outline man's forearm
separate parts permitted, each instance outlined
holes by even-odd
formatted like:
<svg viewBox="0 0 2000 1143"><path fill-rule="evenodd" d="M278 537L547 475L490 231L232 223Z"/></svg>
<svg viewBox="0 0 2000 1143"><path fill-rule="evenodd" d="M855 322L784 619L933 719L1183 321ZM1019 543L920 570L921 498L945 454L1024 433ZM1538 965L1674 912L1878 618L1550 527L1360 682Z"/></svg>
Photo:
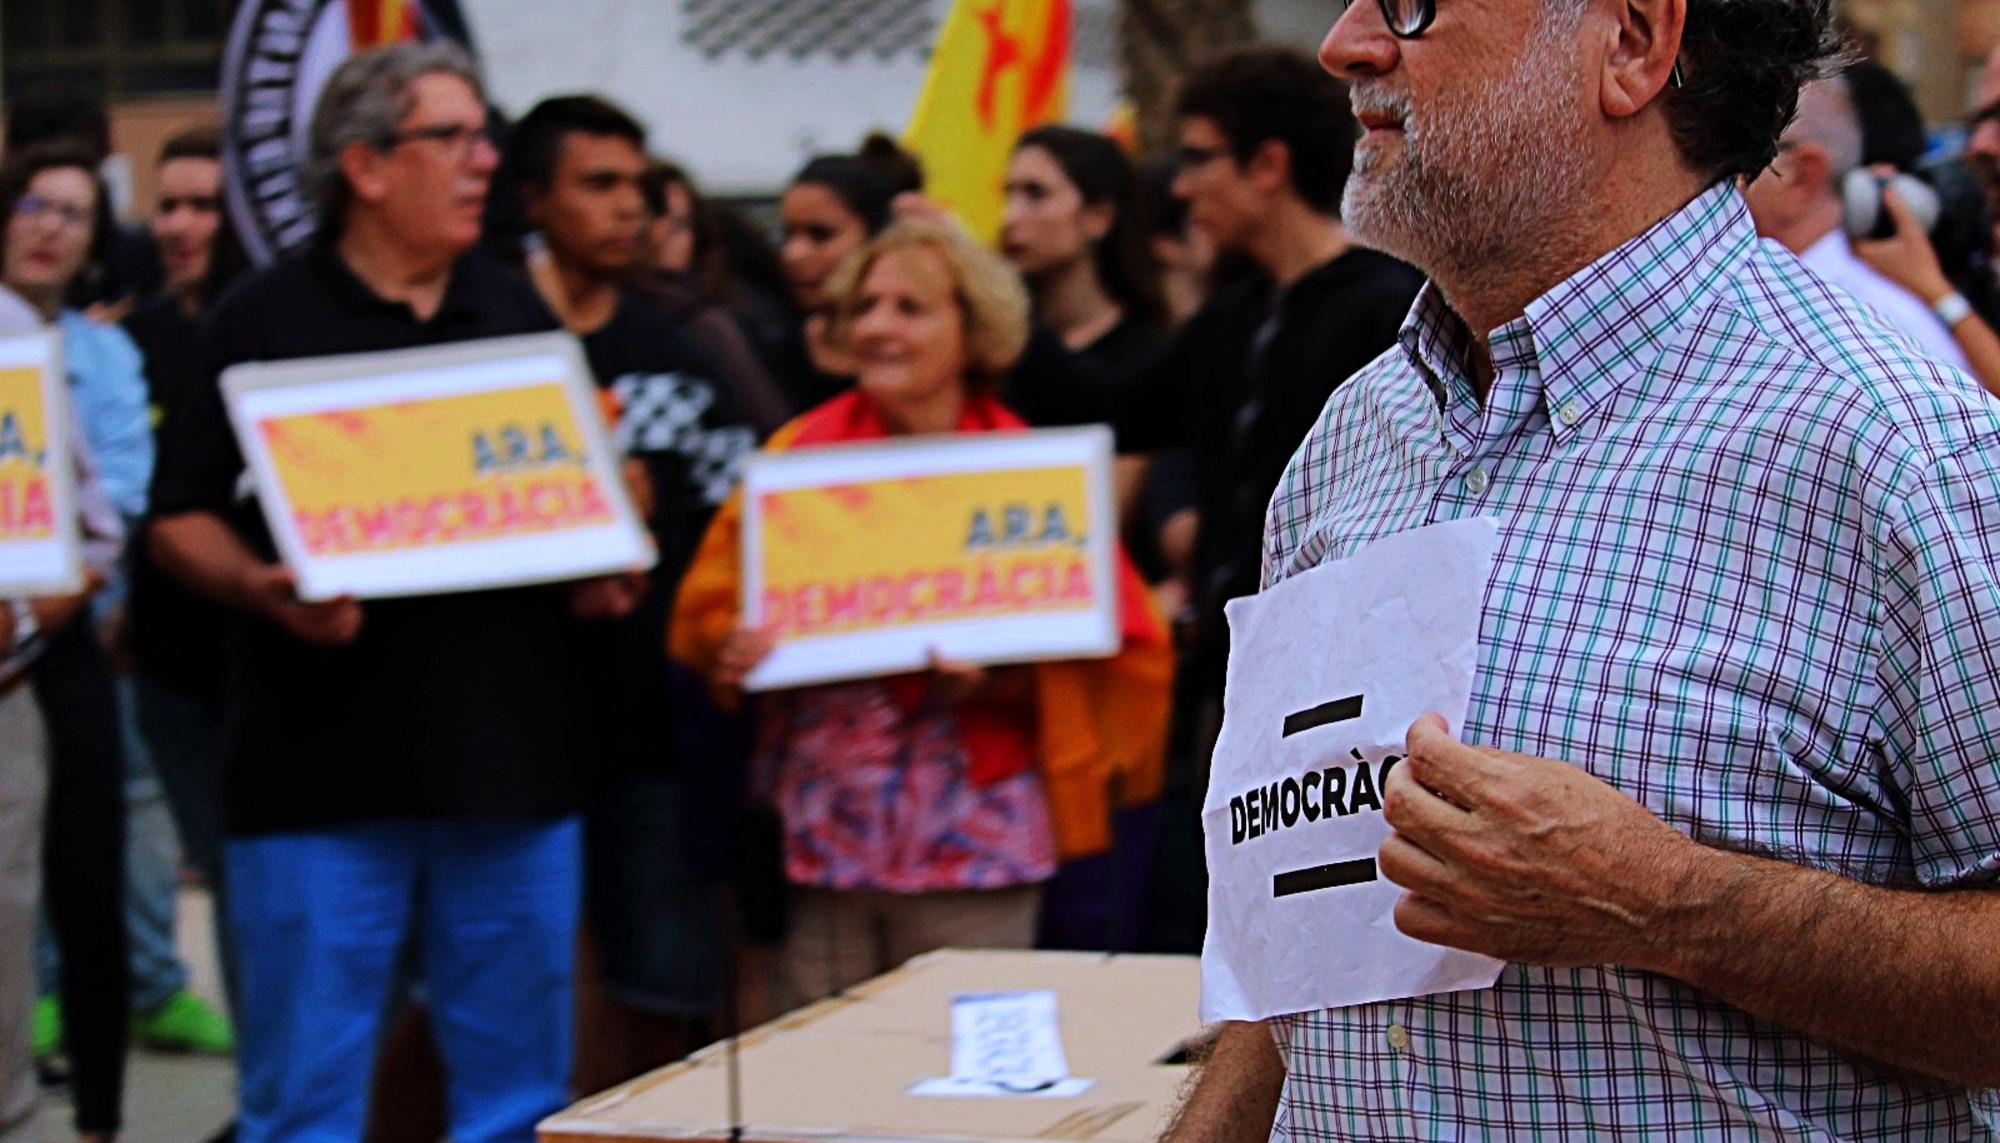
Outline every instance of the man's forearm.
<svg viewBox="0 0 2000 1143"><path fill-rule="evenodd" d="M1270 1134L1285 1076L1284 1066L1268 1027L1261 1023L1232 1023L1225 1026L1212 1051L1193 1078L1183 1104L1162 1139L1162 1143L1265 1143Z"/></svg>
<svg viewBox="0 0 2000 1143"><path fill-rule="evenodd" d="M211 513L197 511L161 518L152 523L145 538L150 556L163 569L200 593L241 610L256 610L260 603L244 590L250 572L264 565L223 519Z"/></svg>
<svg viewBox="0 0 2000 1143"><path fill-rule="evenodd" d="M1685 900L1662 945L1659 963L1642 965L1675 977L1752 1014L1850 1051L1933 1078L1980 1087L2000 1087L2000 1038L1993 1034L2000 998L2000 890L1931 892L1884 890L1801 866L1708 850L1686 883Z"/></svg>

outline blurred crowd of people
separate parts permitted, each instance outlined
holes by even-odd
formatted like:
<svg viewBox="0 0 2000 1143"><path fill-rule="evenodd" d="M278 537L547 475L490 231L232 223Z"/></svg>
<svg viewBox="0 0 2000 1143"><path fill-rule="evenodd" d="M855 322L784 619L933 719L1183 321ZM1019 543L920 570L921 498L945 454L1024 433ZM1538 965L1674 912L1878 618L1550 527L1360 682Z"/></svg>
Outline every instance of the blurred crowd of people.
<svg viewBox="0 0 2000 1143"><path fill-rule="evenodd" d="M976 242L925 196L922 167L885 137L807 162L778 199L776 236L653 151L673 144L596 95L552 97L501 125L460 49L435 43L355 56L328 81L309 138L321 233L309 249L251 271L226 218L217 132L190 130L165 146L145 228L114 221L100 171L109 148L102 109L70 99L10 108L0 183L5 331L60 330L98 561L87 597L12 601L0 613L13 686L0 708L0 1029L31 1026L44 1077L66 1071L84 1138L116 1135L127 1041L239 1055L242 1140L361 1138L373 1106L400 1109L376 1136L520 1141L564 1102L678 1057L726 1028L818 999L942 945L1196 951L1205 919L1199 812L1229 654L1222 604L1258 588L1266 503L1336 385L1392 346L1423 280L1413 268L1353 242L1337 215L1358 129L1343 86L1302 52L1255 46L1190 74L1178 98L1178 151L1149 168L1107 136L1056 125L1029 132L1014 150L998 249ZM580 338L660 558L648 575L425 599L302 602L265 529L216 382L235 363L410 347L559 328ZM740 622L735 477L751 452L904 436L1101 423L1114 429L1123 566L1120 653L1107 661L989 669L940 659L929 672L744 697L740 683L772 645ZM1775 167L1747 189L1760 228L1925 346L2000 392L1991 204L2000 182L2000 73L1990 74L1966 158L1926 168L1923 123L1895 78L1866 64L1810 89ZM173 951L173 899L183 862L214 892L230 1015L197 1000ZM26 1137L36 1083L27 1043L0 1047L0 1141ZM1899 170L1935 189L1930 227L1889 179ZM407 1090L431 1044L443 1066L442 1099ZM1855 176L1878 191L1878 213L1854 231ZM33 972L26 940L40 899L47 924Z"/></svg>

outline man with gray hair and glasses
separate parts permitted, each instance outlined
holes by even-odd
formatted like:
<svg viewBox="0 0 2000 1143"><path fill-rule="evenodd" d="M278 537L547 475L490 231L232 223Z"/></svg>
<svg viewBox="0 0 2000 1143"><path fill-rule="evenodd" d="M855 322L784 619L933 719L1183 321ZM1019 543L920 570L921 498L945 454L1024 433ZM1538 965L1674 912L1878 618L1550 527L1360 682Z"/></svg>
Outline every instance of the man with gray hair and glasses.
<svg viewBox="0 0 2000 1143"><path fill-rule="evenodd" d="M215 380L225 367L243 362L408 348L552 329L555 322L527 281L473 253L496 157L478 78L460 48L437 43L384 48L349 58L327 82L310 133L321 233L311 248L248 278L221 300L201 333L199 380L164 412L149 545L160 566L233 609L224 774L225 874L241 1001L239 1141L253 1143L362 1137L371 1069L402 950L414 946L447 1076L450 1136L459 1143L528 1142L537 1120L564 1105L571 1033L570 987L581 872L566 658L576 612L601 603L600 583L361 602L302 602L253 501L237 496L244 467Z"/></svg>
<svg viewBox="0 0 2000 1143"><path fill-rule="evenodd" d="M1349 81L1363 133L1342 214L1355 234L1430 274L1395 347L1336 391L1269 505L1266 585L1428 523L1486 515L1500 527L1462 743L1433 715L1416 722L1385 790L1381 874L1404 890L1394 918L1404 934L1506 961L1495 987L1227 1025L1169 1137L1176 1142L1447 1139L1830 1140L1992 1139L2000 1129L2000 764L2000 405L1758 237L1737 185L1769 165L1803 84L1821 74L1835 46L1826 0L1359 0L1345 9L1320 50L1326 67Z"/></svg>

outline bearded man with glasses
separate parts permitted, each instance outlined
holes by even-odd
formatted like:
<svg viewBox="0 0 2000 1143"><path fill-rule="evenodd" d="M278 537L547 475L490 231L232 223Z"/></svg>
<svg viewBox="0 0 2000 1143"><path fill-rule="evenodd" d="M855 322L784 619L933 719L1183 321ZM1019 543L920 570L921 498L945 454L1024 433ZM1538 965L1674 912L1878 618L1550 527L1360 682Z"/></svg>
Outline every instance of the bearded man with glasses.
<svg viewBox="0 0 2000 1143"><path fill-rule="evenodd" d="M1323 64L1349 82L1363 131L1342 214L1358 238L1406 258L1431 276L1393 349L1338 389L1280 485L1266 521L1267 585L1433 521L1490 516L1500 527L1462 743L1435 715L1416 722L1385 790L1381 874L1405 890L1394 919L1405 935L1506 961L1495 987L1227 1025L1170 1137L1174 1142L1459 1139L1992 1139L2000 1129L2000 957L2000 775L1991 728L2000 682L2000 408L1965 376L1927 361L1861 306L1758 238L1738 186L1770 164L1804 83L1823 74L1838 49L1825 0L1360 0L1345 9L1320 49Z"/></svg>
<svg viewBox="0 0 2000 1143"><path fill-rule="evenodd" d="M311 165L322 232L311 248L250 277L217 303L199 338L199 370L163 421L149 546L160 567L232 609L223 787L227 904L240 1002L240 1141L362 1138L371 1070L404 948L414 946L447 1076L450 1137L462 1143L527 1142L537 1121L565 1104L571 1028L570 988L581 878L577 775L567 660L578 610L602 610L606 583L361 602L302 602L251 498L237 495L244 467L215 380L230 364L416 347L553 329L557 323L527 281L473 253L498 155L486 132L487 109L470 61L456 46L394 46L350 57L327 82L311 130Z"/></svg>

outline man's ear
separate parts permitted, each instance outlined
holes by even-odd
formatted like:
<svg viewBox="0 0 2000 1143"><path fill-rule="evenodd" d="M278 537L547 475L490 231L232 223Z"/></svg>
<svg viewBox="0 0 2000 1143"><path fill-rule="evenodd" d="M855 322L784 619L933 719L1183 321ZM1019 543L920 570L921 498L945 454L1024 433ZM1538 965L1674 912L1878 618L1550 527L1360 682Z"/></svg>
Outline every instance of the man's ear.
<svg viewBox="0 0 2000 1143"><path fill-rule="evenodd" d="M364 202L378 202L388 193L386 170L388 156L383 151L364 142L349 142L337 155L337 164L354 198Z"/></svg>
<svg viewBox="0 0 2000 1143"><path fill-rule="evenodd" d="M1609 7L1609 49L1604 56L1601 95L1603 112L1612 119L1633 117L1657 100L1670 85L1678 64L1686 17L1686 0L1594 0L1594 4Z"/></svg>
<svg viewBox="0 0 2000 1143"><path fill-rule="evenodd" d="M524 219L537 230L543 228L543 217L547 194L530 182L521 182L518 188L518 196L523 208Z"/></svg>
<svg viewBox="0 0 2000 1143"><path fill-rule="evenodd" d="M1292 184L1291 159L1288 145L1278 139L1270 139L1260 144L1243 167L1246 175L1256 187L1272 195L1288 190Z"/></svg>
<svg viewBox="0 0 2000 1143"><path fill-rule="evenodd" d="M1801 140L1790 148L1789 179L1795 183L1801 195L1809 200L1825 194L1840 196L1841 188L1836 184L1836 174L1831 154L1822 145Z"/></svg>

